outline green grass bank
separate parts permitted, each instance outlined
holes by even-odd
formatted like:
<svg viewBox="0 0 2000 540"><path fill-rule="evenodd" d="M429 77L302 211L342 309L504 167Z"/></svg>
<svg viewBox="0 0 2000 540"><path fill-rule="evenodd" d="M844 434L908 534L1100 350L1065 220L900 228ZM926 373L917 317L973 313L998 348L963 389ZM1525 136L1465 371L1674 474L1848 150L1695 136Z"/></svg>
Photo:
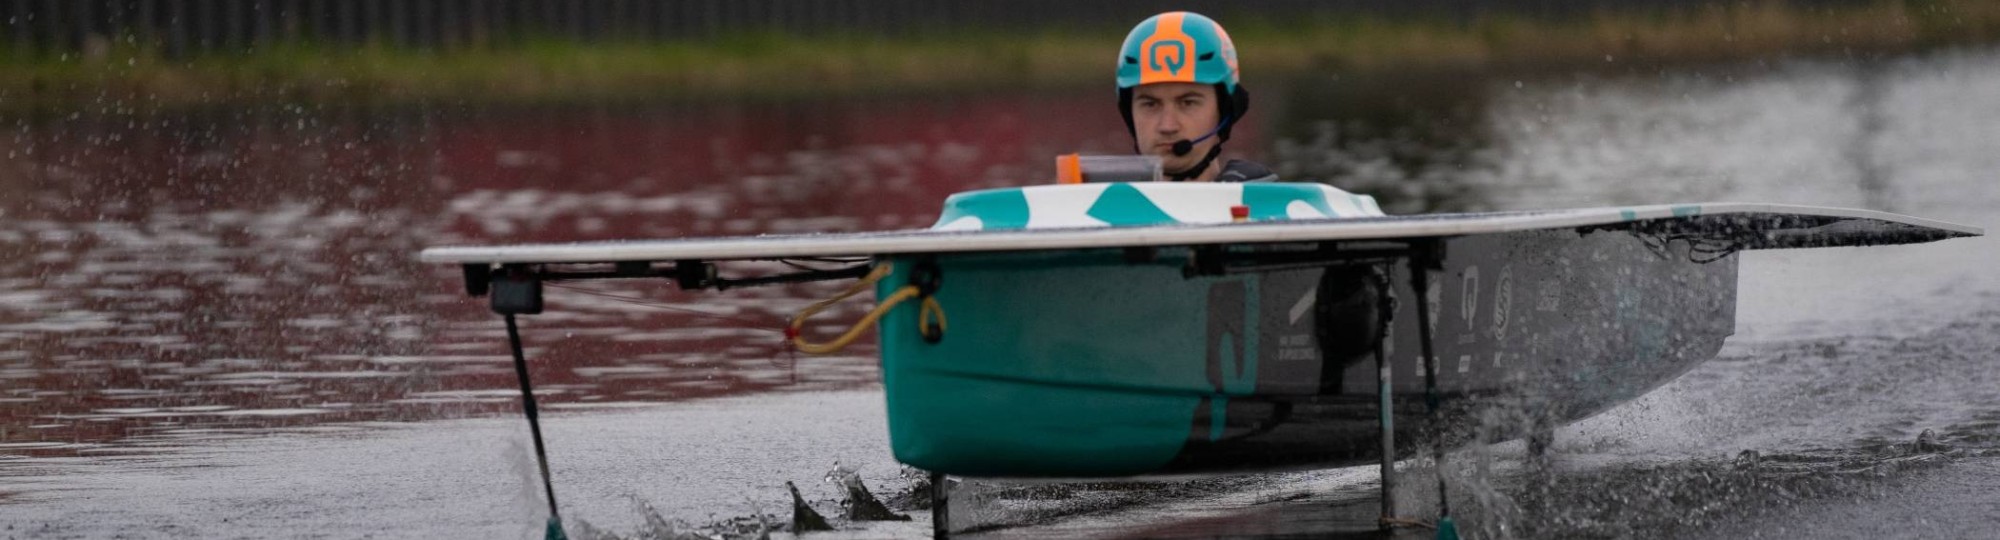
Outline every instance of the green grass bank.
<svg viewBox="0 0 2000 540"><path fill-rule="evenodd" d="M319 101L381 103L509 103L620 99L766 99L907 92L969 91L1001 85L1053 87L1108 82L1113 53L1127 28L1054 28L1030 34L972 31L893 39L854 34L812 38L768 33L746 33L703 42L581 44L547 40L474 50L434 51L377 45L359 47L304 44L169 60L155 50L116 40L90 44L80 52L33 58L0 48L0 110L151 109L261 101ZM2000 41L2000 3L1987 0L1886 0L1841 8L1807 9L1776 3L1730 3L1700 9L1641 13L1609 12L1556 20L1493 16L1470 21L1320 17L1295 20L1225 19L1252 75L1328 71L1601 65L1606 62L1696 62L1798 55L1891 53Z"/></svg>

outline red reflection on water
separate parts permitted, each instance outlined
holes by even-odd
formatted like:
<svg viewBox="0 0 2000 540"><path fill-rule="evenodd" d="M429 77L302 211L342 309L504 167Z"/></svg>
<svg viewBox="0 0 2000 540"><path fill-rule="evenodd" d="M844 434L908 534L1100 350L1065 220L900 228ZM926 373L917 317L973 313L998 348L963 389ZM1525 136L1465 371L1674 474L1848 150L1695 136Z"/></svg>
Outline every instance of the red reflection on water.
<svg viewBox="0 0 2000 540"><path fill-rule="evenodd" d="M499 320L461 292L455 269L419 265L412 255L425 245L915 228L929 225L945 195L967 189L1040 182L1060 151L1117 152L1129 145L1103 91L1075 96L1010 96L952 100L607 108L543 108L496 111L267 109L164 116L13 119L0 170L0 344L0 453L63 455L129 451L329 422L426 419L517 410L518 398ZM840 357L792 359L777 346L783 317L840 286L820 284L695 293L673 290L668 283L627 281L549 289L550 312L522 319L538 393L552 406L661 401L757 391L869 384L877 381L871 344ZM828 316L830 326L855 317L867 306L857 301ZM605 294L670 305L665 309L606 298ZM780 271L769 264L736 267L746 273Z"/></svg>

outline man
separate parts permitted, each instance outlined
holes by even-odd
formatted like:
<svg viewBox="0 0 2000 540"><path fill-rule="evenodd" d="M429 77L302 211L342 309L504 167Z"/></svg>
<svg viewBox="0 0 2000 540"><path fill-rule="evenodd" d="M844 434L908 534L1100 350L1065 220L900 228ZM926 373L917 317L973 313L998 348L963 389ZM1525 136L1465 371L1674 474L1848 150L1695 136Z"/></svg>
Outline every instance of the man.
<svg viewBox="0 0 2000 540"><path fill-rule="evenodd" d="M1213 181L1228 182L1275 181L1277 176L1262 164L1232 159L1218 165L1216 161L1233 128L1247 111L1250 98L1239 82L1237 51L1227 33L1213 19L1191 12L1167 12L1145 19L1130 32L1121 48L1117 72L1119 106L1138 153L1162 157L1164 173L1173 181Z"/></svg>
<svg viewBox="0 0 2000 540"><path fill-rule="evenodd" d="M1248 109L1249 98L1239 81L1237 52L1227 33L1214 20L1191 12L1169 12L1150 17L1132 30L1121 49L1117 73L1119 104L1138 153L1162 157L1164 172L1174 181L1258 182L1277 181L1277 177L1267 166L1243 160L1229 160L1219 166L1214 163L1234 126ZM1315 308L1319 323L1317 335L1326 364L1322 385L1338 389L1345 368L1370 357L1384 335L1385 315L1380 312L1379 287L1382 277L1375 266L1340 266L1327 268L1320 277Z"/></svg>

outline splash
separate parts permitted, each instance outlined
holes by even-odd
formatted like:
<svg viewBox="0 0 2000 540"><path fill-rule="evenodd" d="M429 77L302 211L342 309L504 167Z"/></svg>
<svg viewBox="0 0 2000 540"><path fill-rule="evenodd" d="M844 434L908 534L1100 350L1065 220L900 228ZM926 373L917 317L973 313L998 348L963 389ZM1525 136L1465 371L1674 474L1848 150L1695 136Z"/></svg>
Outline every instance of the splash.
<svg viewBox="0 0 2000 540"><path fill-rule="evenodd" d="M845 490L846 498L841 505L846 509L845 518L851 521L907 521L911 519L908 515L895 513L873 495L860 478L857 468L847 467L837 462L822 480L839 484ZM796 488L793 495L796 499Z"/></svg>

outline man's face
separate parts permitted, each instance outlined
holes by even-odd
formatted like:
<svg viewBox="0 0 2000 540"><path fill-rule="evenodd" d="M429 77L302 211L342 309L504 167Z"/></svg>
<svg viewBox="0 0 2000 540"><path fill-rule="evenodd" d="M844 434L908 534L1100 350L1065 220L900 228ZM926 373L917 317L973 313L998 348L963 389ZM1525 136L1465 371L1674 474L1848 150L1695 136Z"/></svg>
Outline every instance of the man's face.
<svg viewBox="0 0 2000 540"><path fill-rule="evenodd" d="M1176 141L1197 139L1214 129L1220 120L1220 108L1214 86L1204 84L1175 82L1140 85L1135 89L1131 105L1135 135L1140 153L1162 157L1165 170L1169 172L1184 171L1199 162L1221 140L1213 137L1195 144L1192 151L1183 156L1174 156L1172 146Z"/></svg>

